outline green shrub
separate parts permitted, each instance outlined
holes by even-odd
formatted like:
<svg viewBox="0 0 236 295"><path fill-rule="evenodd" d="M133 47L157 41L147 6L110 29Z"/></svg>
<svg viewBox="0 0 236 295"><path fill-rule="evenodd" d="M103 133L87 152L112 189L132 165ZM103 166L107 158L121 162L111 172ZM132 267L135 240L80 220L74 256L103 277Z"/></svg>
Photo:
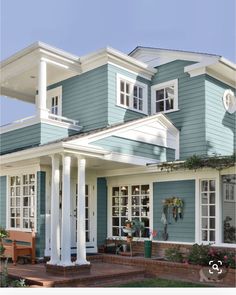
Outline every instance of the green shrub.
<svg viewBox="0 0 236 295"><path fill-rule="evenodd" d="M165 250L165 256L167 259L168 260L174 262L183 262L183 256L179 249L179 247L173 247L175 248L170 248Z"/></svg>
<svg viewBox="0 0 236 295"><path fill-rule="evenodd" d="M189 253L188 256L188 261L190 264L203 265L208 265L209 261L209 247L210 246L201 244L203 245L194 244L191 248Z"/></svg>

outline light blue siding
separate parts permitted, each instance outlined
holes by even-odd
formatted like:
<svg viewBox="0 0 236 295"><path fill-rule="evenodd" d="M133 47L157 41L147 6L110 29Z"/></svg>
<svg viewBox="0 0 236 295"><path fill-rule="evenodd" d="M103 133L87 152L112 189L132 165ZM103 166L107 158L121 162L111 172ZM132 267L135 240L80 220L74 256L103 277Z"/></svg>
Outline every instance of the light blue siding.
<svg viewBox="0 0 236 295"><path fill-rule="evenodd" d="M232 155L236 148L236 113L230 114L226 111L224 107L222 98L223 94L226 89L230 89L235 92L234 89L232 89L227 85L209 76L206 76L205 86L206 96L206 135L207 151L207 155L211 155L215 153L222 155Z"/></svg>
<svg viewBox="0 0 236 295"><path fill-rule="evenodd" d="M46 212L45 208L46 204L46 183L45 185L46 177L46 172L40 171L38 171L37 174L37 226L36 247L36 256L39 257L44 257L45 243L45 216Z"/></svg>
<svg viewBox="0 0 236 295"><path fill-rule="evenodd" d="M0 135L0 146L1 154L3 154L20 150L37 146L47 143L70 136L78 132L77 131L49 124L44 123L41 123L7 132Z"/></svg>
<svg viewBox="0 0 236 295"><path fill-rule="evenodd" d="M184 67L194 63L189 61L184 61L178 60L158 67L158 72L153 76L152 85L154 85L175 79L178 79L178 97L179 111L167 113L166 115L180 131L180 159L184 159L194 154L202 155L206 153L205 128L205 76L201 75L197 77L190 78L189 74L184 72Z"/></svg>
<svg viewBox="0 0 236 295"><path fill-rule="evenodd" d="M2 154L9 152L15 151L39 145L40 143L40 124L37 124L30 126L11 131L4 133L0 135L1 153Z"/></svg>
<svg viewBox="0 0 236 295"><path fill-rule="evenodd" d="M122 154L134 155L135 156L145 157L150 159L154 159L162 161L173 161L175 157L175 151L172 149L145 143L137 141L127 139L115 136L111 136L95 141L92 144L103 147L105 149Z"/></svg>
<svg viewBox="0 0 236 295"><path fill-rule="evenodd" d="M95 69L74 77L68 79L60 82L49 87L51 89L58 86L62 85L62 115L70 119L79 120L81 126L83 126L83 131L100 128L108 125L107 119L108 115L107 103L108 83L107 65L104 65Z"/></svg>
<svg viewBox="0 0 236 295"><path fill-rule="evenodd" d="M0 179L0 227L6 228L6 208L7 190L6 183L7 179L6 176L1 176Z"/></svg>
<svg viewBox="0 0 236 295"><path fill-rule="evenodd" d="M184 203L183 219L178 219L177 222L172 219L170 224L168 224L167 231L169 235L168 241L189 242L195 242L195 180L185 180L183 181L177 181L159 182L153 183L153 229L159 231L163 231L164 226L161 221L162 213L162 199L169 198L175 196L182 199ZM158 239L162 239L158 234Z"/></svg>
<svg viewBox="0 0 236 295"><path fill-rule="evenodd" d="M107 237L107 183L105 178L98 178L97 181L97 244L98 246L103 245L105 240Z"/></svg>
<svg viewBox="0 0 236 295"><path fill-rule="evenodd" d="M148 85L148 101L150 102L150 81L118 67L109 64L108 67L108 124L111 125L115 123L125 122L134 119L143 117L145 115L134 111L125 109L116 105L117 103L117 74L120 74L133 79L141 82ZM149 104L149 112L150 110L150 103Z"/></svg>

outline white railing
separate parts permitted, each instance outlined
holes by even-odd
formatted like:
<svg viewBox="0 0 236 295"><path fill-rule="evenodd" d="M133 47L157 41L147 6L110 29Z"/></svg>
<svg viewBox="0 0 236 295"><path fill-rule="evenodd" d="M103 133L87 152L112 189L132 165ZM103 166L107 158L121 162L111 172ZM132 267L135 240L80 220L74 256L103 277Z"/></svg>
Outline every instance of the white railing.
<svg viewBox="0 0 236 295"><path fill-rule="evenodd" d="M8 132L14 130L29 126L42 122L48 123L51 124L56 124L57 126L70 128L79 131L83 128L79 126L79 122L80 121L71 119L61 116L50 113L49 113L43 118L41 118L37 115L28 117L14 121L4 125L0 126L0 134Z"/></svg>
<svg viewBox="0 0 236 295"><path fill-rule="evenodd" d="M48 115L49 119L51 119L63 122L68 123L75 126L79 126L79 121L77 120L70 119L66 117L61 116L50 113Z"/></svg>

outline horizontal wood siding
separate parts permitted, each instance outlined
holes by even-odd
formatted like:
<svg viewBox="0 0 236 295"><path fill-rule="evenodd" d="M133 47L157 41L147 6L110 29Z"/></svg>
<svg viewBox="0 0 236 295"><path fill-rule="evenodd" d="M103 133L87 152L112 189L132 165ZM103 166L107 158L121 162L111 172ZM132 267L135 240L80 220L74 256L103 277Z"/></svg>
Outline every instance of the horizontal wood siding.
<svg viewBox="0 0 236 295"><path fill-rule="evenodd" d="M173 161L175 157L175 151L172 149L167 148L151 144L149 144L142 142L127 139L115 136L110 136L103 139L98 140L91 143L92 144L102 147L105 149L122 154L125 154L137 156L164 161L168 160L169 161Z"/></svg>
<svg viewBox="0 0 236 295"><path fill-rule="evenodd" d="M107 183L105 178L98 178L97 181L97 243L98 247L104 244L105 240L107 237Z"/></svg>
<svg viewBox="0 0 236 295"><path fill-rule="evenodd" d="M0 179L0 227L6 228L6 209L7 191L7 177L5 176L1 176Z"/></svg>
<svg viewBox="0 0 236 295"><path fill-rule="evenodd" d="M117 74L120 74L141 82L146 84L148 85L149 109L150 111L150 81L147 80L130 72L110 64L108 64L108 123L111 125L117 123L125 122L134 119L142 117L146 115L134 111L125 109L121 107L117 106Z"/></svg>
<svg viewBox="0 0 236 295"><path fill-rule="evenodd" d="M54 141L60 139L65 138L71 135L78 133L77 131L71 130L66 128L55 126L48 124L42 123L41 126L41 144L43 144Z"/></svg>
<svg viewBox="0 0 236 295"><path fill-rule="evenodd" d="M107 126L107 101L108 85L107 65L105 65L100 67L77 76L68 79L58 83L50 86L49 89L62 85L62 115L70 119L79 120L81 126L83 126L83 131L87 131L93 129L101 128L102 127Z"/></svg>
<svg viewBox="0 0 236 295"><path fill-rule="evenodd" d="M1 154L14 151L20 149L36 146L40 144L40 124L36 124L31 126L30 126L11 131L1 134L0 136Z"/></svg>
<svg viewBox="0 0 236 295"><path fill-rule="evenodd" d="M184 61L178 60L158 67L158 72L153 76L152 85L154 85L175 79L178 79L178 103L179 111L168 113L166 115L180 131L180 159L184 159L194 154L206 155L205 128L205 80L205 76L203 75L191 78L188 73L184 73L184 67L194 63L189 61Z"/></svg>
<svg viewBox="0 0 236 295"><path fill-rule="evenodd" d="M185 180L183 181L179 181L157 182L153 183L153 226L154 230L161 231L158 236L157 240L163 240L160 233L163 231L164 227L163 223L161 222L163 201L164 199L169 198L175 196L182 199L184 203L183 219L178 219L177 222L172 218L167 226L167 231L169 236L168 241L189 242L194 242L195 238L195 180Z"/></svg>
<svg viewBox="0 0 236 295"><path fill-rule="evenodd" d="M232 114L228 113L225 109L223 103L223 94L226 89L231 89L234 93L235 90L223 83L207 75L205 84L206 94L206 130L207 152L208 155L218 154L223 155L232 155L236 147L236 113Z"/></svg>

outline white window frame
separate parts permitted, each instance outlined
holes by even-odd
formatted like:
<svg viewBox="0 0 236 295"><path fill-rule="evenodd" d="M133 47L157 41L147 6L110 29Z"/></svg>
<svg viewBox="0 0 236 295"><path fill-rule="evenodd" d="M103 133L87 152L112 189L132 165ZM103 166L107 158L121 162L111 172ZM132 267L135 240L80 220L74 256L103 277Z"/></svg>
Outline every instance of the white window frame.
<svg viewBox="0 0 236 295"><path fill-rule="evenodd" d="M233 197L235 198L231 199L226 199L226 192L223 190L226 189L226 185L227 185L226 183L222 183L222 188L223 202L228 202L232 203L236 202L236 197L235 195L236 191L234 188L233 190L234 194L233 192ZM222 175L222 177L224 176L226 175Z"/></svg>
<svg viewBox="0 0 236 295"><path fill-rule="evenodd" d="M217 229L217 188L217 182L215 178L203 178L199 180L199 192L200 210L200 238L202 243L207 244L212 243L216 243L217 239L217 233L216 235ZM209 210L210 204L209 202L204 205L202 202L201 194L204 193L201 189L201 185L203 181L207 181L209 185L210 180L215 182L215 192L214 190L215 198L215 203L213 204L215 208L215 214L212 218L216 219L215 220L215 228L211 230L214 231L215 233L215 241L210 241L208 236L208 241L202 240L202 231L204 230L202 226L202 218L207 218L208 220L208 225L206 229L205 229L209 235L210 230L209 223L210 215ZM207 216L202 216L202 205L207 206L208 213ZM205 193L209 194L210 193L209 188L208 189Z"/></svg>
<svg viewBox="0 0 236 295"><path fill-rule="evenodd" d="M178 111L178 79L174 79L174 80L167 81L159 84L153 85L151 88L151 102L152 114L161 113L169 113L171 112ZM161 111L162 112L156 112L156 91L159 90L164 89L171 86L174 86L174 102L173 109Z"/></svg>
<svg viewBox="0 0 236 295"><path fill-rule="evenodd" d="M108 216L107 225L108 233L108 237L110 237L113 239L121 239L125 240L127 238L124 236L119 237L117 236L113 236L112 233L112 188L115 187L127 186L129 191L130 191L130 194L128 194L128 217L129 219L131 216L131 206L132 208L131 202L131 198L129 198L130 197L132 197L131 188L133 186L149 185L149 227L152 231L153 227L153 197L152 182L146 181L138 182L134 181L127 184L128 183L122 182L114 183L110 183L108 189L108 200L107 205L108 203L107 210ZM133 240L136 241L140 241L149 240L149 237L134 237Z"/></svg>
<svg viewBox="0 0 236 295"><path fill-rule="evenodd" d="M62 116L62 86L58 86L58 87L51 89L47 91L47 108L51 114L52 112L52 98L57 96L58 98L58 110L57 114L58 116Z"/></svg>
<svg viewBox="0 0 236 295"><path fill-rule="evenodd" d="M34 203L34 213L35 211L34 218L34 230L36 233L37 229L37 172L35 171L28 171L24 173L15 172L17 173L8 174L7 179L7 202L6 211L7 209L6 216L7 220L6 221L6 226L8 230L22 231L25 232L30 232L33 230L30 228L24 228L23 225L23 206L21 201L20 210L21 214L20 219L20 226L19 228L13 227L11 227L11 213L10 211L11 207L10 205L11 197L10 193L11 183L10 184L11 177L17 176L21 178L21 187L23 190L23 184L22 179L23 181L23 175L27 175L34 174L35 176L35 180L34 184L35 188ZM22 199L22 195L21 193L21 197Z"/></svg>
<svg viewBox="0 0 236 295"><path fill-rule="evenodd" d="M148 112L148 85L139 81L136 80L120 74L117 74L117 84L116 82L117 88L117 106L134 111L139 113L146 114L147 116ZM120 93L121 91L120 86L120 82L123 81L130 84L129 106L124 105L120 103ZM143 88L143 110L136 109L133 107L134 95L134 86L140 87Z"/></svg>

